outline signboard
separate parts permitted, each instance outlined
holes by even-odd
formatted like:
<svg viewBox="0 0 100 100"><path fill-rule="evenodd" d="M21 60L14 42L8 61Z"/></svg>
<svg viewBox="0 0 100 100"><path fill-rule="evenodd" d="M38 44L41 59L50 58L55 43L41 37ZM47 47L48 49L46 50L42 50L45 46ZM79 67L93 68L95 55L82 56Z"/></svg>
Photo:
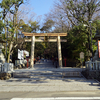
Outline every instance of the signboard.
<svg viewBox="0 0 100 100"><path fill-rule="evenodd" d="M24 59L24 54L23 50L19 50L18 48L18 59Z"/></svg>
<svg viewBox="0 0 100 100"><path fill-rule="evenodd" d="M84 52L81 52L80 55L80 59L84 59Z"/></svg>
<svg viewBox="0 0 100 100"><path fill-rule="evenodd" d="M22 49L20 53L22 54L20 54L21 56L22 61L24 58L24 51Z"/></svg>
<svg viewBox="0 0 100 100"><path fill-rule="evenodd" d="M29 52L25 50L24 51L24 55L26 55L26 57L29 57Z"/></svg>
<svg viewBox="0 0 100 100"><path fill-rule="evenodd" d="M29 57L29 52L25 50L19 50L18 48L18 59L24 59L24 55L26 55L26 57Z"/></svg>
<svg viewBox="0 0 100 100"><path fill-rule="evenodd" d="M21 52L18 48L18 59L21 59Z"/></svg>
<svg viewBox="0 0 100 100"><path fill-rule="evenodd" d="M100 40L98 40L98 47L99 59L100 57Z"/></svg>

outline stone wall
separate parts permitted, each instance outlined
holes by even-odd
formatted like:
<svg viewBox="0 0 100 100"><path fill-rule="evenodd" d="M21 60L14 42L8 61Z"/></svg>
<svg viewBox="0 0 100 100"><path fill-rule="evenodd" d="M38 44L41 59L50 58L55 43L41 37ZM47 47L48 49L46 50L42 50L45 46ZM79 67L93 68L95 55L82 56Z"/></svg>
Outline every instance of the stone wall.
<svg viewBox="0 0 100 100"><path fill-rule="evenodd" d="M88 79L95 79L99 81L100 81L100 71L98 70L99 71L95 70L90 70L92 71L88 70L84 70L86 71L82 71L83 76Z"/></svg>

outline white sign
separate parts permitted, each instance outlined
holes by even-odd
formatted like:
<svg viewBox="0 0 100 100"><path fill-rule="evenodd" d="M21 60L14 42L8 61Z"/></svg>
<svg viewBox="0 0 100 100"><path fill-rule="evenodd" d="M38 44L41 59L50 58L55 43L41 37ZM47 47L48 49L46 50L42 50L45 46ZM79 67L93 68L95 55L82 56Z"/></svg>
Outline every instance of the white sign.
<svg viewBox="0 0 100 100"><path fill-rule="evenodd" d="M24 59L24 52L25 51L21 50L21 59Z"/></svg>
<svg viewBox="0 0 100 100"><path fill-rule="evenodd" d="M24 51L24 55L26 55L26 57L29 57L29 52L25 50Z"/></svg>
<svg viewBox="0 0 100 100"><path fill-rule="evenodd" d="M24 55L26 55L26 57L29 57L29 52L25 50L19 50L18 48L18 59L24 59Z"/></svg>
<svg viewBox="0 0 100 100"><path fill-rule="evenodd" d="M18 48L18 59L24 59L24 54L23 50L19 50Z"/></svg>
<svg viewBox="0 0 100 100"><path fill-rule="evenodd" d="M18 59L21 59L21 52L18 48Z"/></svg>
<svg viewBox="0 0 100 100"><path fill-rule="evenodd" d="M81 52L80 55L80 59L84 59L84 52Z"/></svg>

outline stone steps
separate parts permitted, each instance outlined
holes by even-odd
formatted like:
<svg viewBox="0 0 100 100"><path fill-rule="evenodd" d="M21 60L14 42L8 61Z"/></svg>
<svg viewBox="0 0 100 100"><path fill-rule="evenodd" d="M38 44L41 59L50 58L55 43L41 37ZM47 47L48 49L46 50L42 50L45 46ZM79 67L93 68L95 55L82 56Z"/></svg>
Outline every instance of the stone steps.
<svg viewBox="0 0 100 100"><path fill-rule="evenodd" d="M33 78L38 77L43 78L41 77L45 78L43 77L47 78L52 77L64 77L62 78L67 77L81 77L81 71L69 71L71 72L68 71L64 72L66 71L62 72L48 72L44 71L40 72L36 71L38 72L14 72L13 75L14 78Z"/></svg>
<svg viewBox="0 0 100 100"><path fill-rule="evenodd" d="M41 72L37 73L39 72L35 73L37 72L33 73L35 72L31 73L26 73L28 72L24 73L26 72L22 73L23 72L19 73L13 73L13 77L16 78L28 78L41 77L58 77L62 76L61 73L39 73Z"/></svg>
<svg viewBox="0 0 100 100"><path fill-rule="evenodd" d="M62 73L62 77L82 77L81 72L79 71L72 71L70 72L64 72Z"/></svg>

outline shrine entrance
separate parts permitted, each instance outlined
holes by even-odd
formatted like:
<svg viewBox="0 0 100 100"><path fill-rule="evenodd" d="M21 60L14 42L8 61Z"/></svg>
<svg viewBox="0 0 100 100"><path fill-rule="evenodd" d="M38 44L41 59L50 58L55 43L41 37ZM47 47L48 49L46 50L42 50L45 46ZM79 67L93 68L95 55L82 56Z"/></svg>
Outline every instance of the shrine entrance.
<svg viewBox="0 0 100 100"><path fill-rule="evenodd" d="M32 42L31 47L31 56L30 67L32 67L33 69L34 65L34 54L35 46L35 42L57 42L58 46L58 57L59 67L62 67L62 59L61 46L61 42L67 42L67 40L61 40L60 37L63 36L67 36L67 33L32 33L22 32L24 35L25 36L33 37L30 39L26 39L25 42ZM35 37L48 37L46 36L53 37L58 37L55 39L49 39L46 41L42 39L35 39Z"/></svg>

